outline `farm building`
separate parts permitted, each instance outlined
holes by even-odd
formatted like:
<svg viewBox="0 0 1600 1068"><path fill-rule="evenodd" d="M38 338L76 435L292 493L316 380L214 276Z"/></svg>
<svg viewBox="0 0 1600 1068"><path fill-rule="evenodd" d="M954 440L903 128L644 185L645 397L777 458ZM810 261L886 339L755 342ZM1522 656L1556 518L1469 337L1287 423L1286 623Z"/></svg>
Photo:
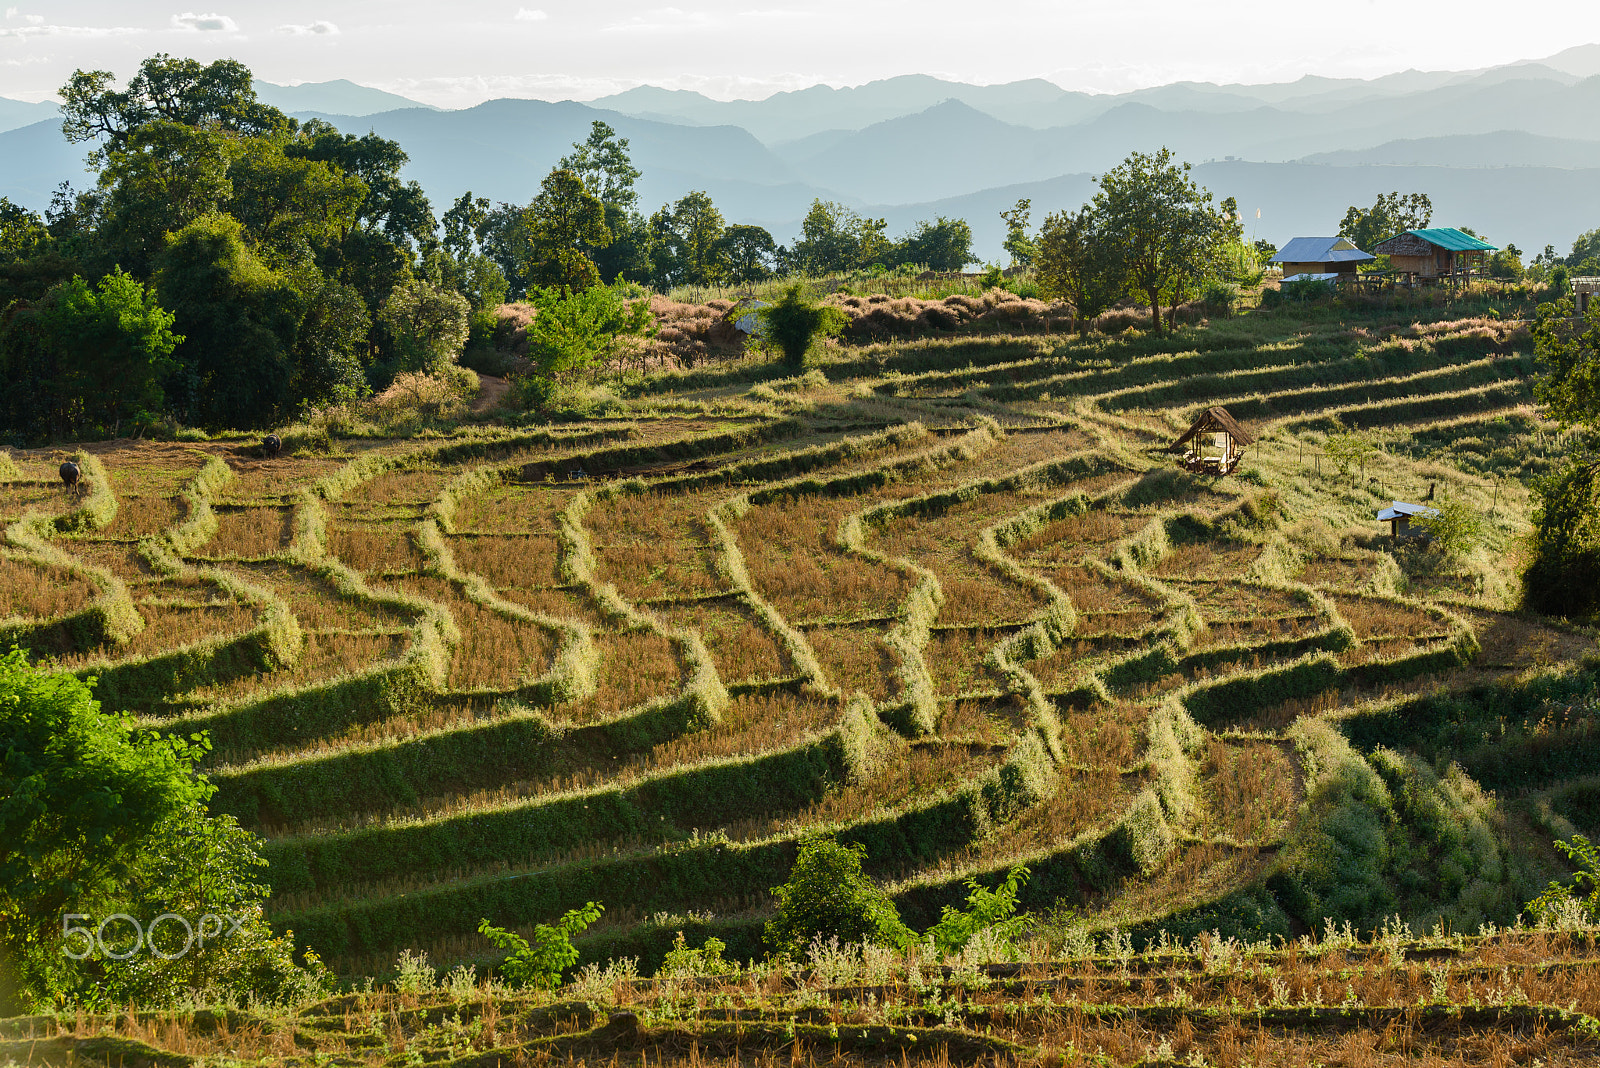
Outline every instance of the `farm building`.
<svg viewBox="0 0 1600 1068"><path fill-rule="evenodd" d="M1416 517L1436 517L1440 515L1439 510L1423 505L1398 501L1393 501L1390 506L1379 511L1376 519L1381 522L1389 522L1391 527L1391 537L1396 541L1421 535L1410 530L1410 521Z"/></svg>
<svg viewBox="0 0 1600 1068"><path fill-rule="evenodd" d="M1375 253L1389 255L1393 271L1422 281L1461 280L1481 275L1487 263L1489 253L1497 251L1496 247L1455 228L1432 228L1407 231L1376 246Z"/></svg>
<svg viewBox="0 0 1600 1068"><path fill-rule="evenodd" d="M1600 305L1600 276L1580 276L1571 279L1576 311L1580 315L1586 314L1591 306Z"/></svg>
<svg viewBox="0 0 1600 1068"><path fill-rule="evenodd" d="M1373 261L1375 256L1360 249L1345 237L1295 237L1268 261L1281 266L1285 280L1300 275L1336 275L1356 273L1359 264Z"/></svg>
<svg viewBox="0 0 1600 1068"><path fill-rule="evenodd" d="M1255 440L1223 407L1211 407L1201 414L1190 428L1170 446L1169 451L1182 454L1179 462L1187 471L1204 474L1226 475L1232 471L1242 456L1245 448Z"/></svg>

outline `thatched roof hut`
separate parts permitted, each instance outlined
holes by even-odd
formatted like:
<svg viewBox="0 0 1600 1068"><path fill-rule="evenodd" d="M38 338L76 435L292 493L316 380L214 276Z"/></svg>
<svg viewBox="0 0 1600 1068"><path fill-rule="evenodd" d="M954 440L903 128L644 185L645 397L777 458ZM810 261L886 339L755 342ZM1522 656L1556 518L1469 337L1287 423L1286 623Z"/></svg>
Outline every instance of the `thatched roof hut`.
<svg viewBox="0 0 1600 1068"><path fill-rule="evenodd" d="M1209 408L1198 417L1190 428L1169 447L1169 451L1181 454L1180 464L1187 470L1221 476L1230 473L1243 455L1244 447L1254 443L1255 439L1224 407L1214 406Z"/></svg>

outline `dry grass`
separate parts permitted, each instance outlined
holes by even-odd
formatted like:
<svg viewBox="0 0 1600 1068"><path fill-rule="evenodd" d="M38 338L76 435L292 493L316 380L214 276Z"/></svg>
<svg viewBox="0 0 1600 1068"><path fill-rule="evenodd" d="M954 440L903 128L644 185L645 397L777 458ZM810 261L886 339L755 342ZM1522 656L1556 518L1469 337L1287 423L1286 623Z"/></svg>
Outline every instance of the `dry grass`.
<svg viewBox="0 0 1600 1068"><path fill-rule="evenodd" d="M417 594L446 608L455 620L462 638L454 653L446 685L455 690L510 690L545 673L550 667L557 645L556 636L545 628L497 614L465 598L453 584L439 578L411 575L392 578L389 585Z"/></svg>
<svg viewBox="0 0 1600 1068"><path fill-rule="evenodd" d="M553 535L557 528L557 517L575 494L582 491L582 487L562 486L513 485L499 487L487 492L470 497L459 504L452 525L457 532Z"/></svg>
<svg viewBox="0 0 1600 1068"><path fill-rule="evenodd" d="M846 785L822 798L801 811L776 818L752 820L731 824L727 831L734 840L754 840L773 835L796 834L819 824L840 824L862 820L874 814L887 814L939 796L955 784L975 779L996 765L1000 755L985 750L974 754L967 745L935 743L908 747L884 762L877 774L863 782ZM882 876L889 879L902 878L916 871L920 865L906 864L896 871L892 865Z"/></svg>
<svg viewBox="0 0 1600 1068"><path fill-rule="evenodd" d="M199 550L198 556L215 559L260 559L276 555L289 545L293 536L293 510L287 507L275 508L227 508L216 508L214 513L218 522L217 533Z"/></svg>
<svg viewBox="0 0 1600 1068"><path fill-rule="evenodd" d="M0 619L19 617L29 619L44 620L76 612L88 606L96 595L94 586L65 569L4 558L0 558Z"/></svg>
<svg viewBox="0 0 1600 1068"><path fill-rule="evenodd" d="M846 696L860 690L876 703L886 701L899 692L900 685L895 673L898 662L892 650L884 641L882 628L868 626L813 627L804 633L828 680Z"/></svg>
<svg viewBox="0 0 1600 1068"><path fill-rule="evenodd" d="M619 545L599 545L595 547L597 581L614 585L624 597L641 602L658 600L690 598L728 592L728 584L716 572L716 549L710 543L681 542L636 542Z"/></svg>
<svg viewBox="0 0 1600 1068"><path fill-rule="evenodd" d="M400 524L363 524L335 523L326 531L330 554L349 567L369 575L379 575L402 572L414 572L426 566L427 560L412 536L408 526Z"/></svg>
<svg viewBox="0 0 1600 1068"><path fill-rule="evenodd" d="M1192 582L1178 581L1174 583L1195 600L1208 620L1232 620L1306 615L1308 606L1286 590L1234 582Z"/></svg>
<svg viewBox="0 0 1600 1068"><path fill-rule="evenodd" d="M597 693L590 699L563 709L563 713L574 723L589 722L681 691L686 674L671 643L660 635L647 631L631 631L624 633L596 633L594 640L600 659L600 667Z"/></svg>
<svg viewBox="0 0 1600 1068"><path fill-rule="evenodd" d="M1207 578L1218 579L1235 578L1242 574L1261 553L1261 546L1213 542L1197 542L1174 546L1151 570L1152 575L1164 578Z"/></svg>
<svg viewBox="0 0 1600 1068"><path fill-rule="evenodd" d="M1080 613L1131 612L1159 612L1164 606L1163 602L1133 583L1109 576L1089 567L1062 567L1048 573L1054 584L1066 594Z"/></svg>
<svg viewBox="0 0 1600 1068"><path fill-rule="evenodd" d="M497 588L496 592L503 599L548 616L582 621L597 631L605 631L614 625L598 611L590 597L578 587L560 589L546 588L535 589Z"/></svg>
<svg viewBox="0 0 1600 1068"><path fill-rule="evenodd" d="M306 630L304 646L298 659L292 667L243 677L221 685L204 687L185 695L186 700L198 704L233 702L270 690L288 687L302 687L365 672L403 655L410 641L407 635L339 632Z"/></svg>
<svg viewBox="0 0 1600 1068"><path fill-rule="evenodd" d="M1149 712L1149 707L1123 700L1111 708L1061 712L1061 741L1066 764L1073 765L1116 769L1129 767L1142 759L1145 730Z"/></svg>
<svg viewBox="0 0 1600 1068"><path fill-rule="evenodd" d="M787 692L777 692L741 695L731 700L718 726L670 740L655 747L642 761L645 766L656 769L716 759L746 757L789 748L832 728L838 717L837 707L802 698Z"/></svg>
<svg viewBox="0 0 1600 1068"><path fill-rule="evenodd" d="M736 534L754 587L792 621L816 619L846 619L889 615L909 592L914 581L906 575L842 549L834 542L834 531L840 519L867 503L858 498L791 497L752 509L737 523Z"/></svg>
<svg viewBox="0 0 1600 1068"><path fill-rule="evenodd" d="M1087 557L1103 555L1099 550L1104 546L1132 534L1149 521L1149 517L1129 513L1113 512L1096 509L1047 524L1033 534L1012 544L1008 549L1009 554L1039 566L1051 564L1073 564Z"/></svg>
<svg viewBox="0 0 1600 1068"><path fill-rule="evenodd" d="M349 460L336 458L255 460L228 457L228 462L236 476L223 486L214 500L219 503L235 502L248 504L263 503L275 500L290 504L296 491L308 487L318 479L343 467Z"/></svg>
<svg viewBox="0 0 1600 1068"><path fill-rule="evenodd" d="M1414 637L1440 634L1446 630L1446 624L1432 615L1420 609L1381 600L1334 594L1330 595L1340 614L1354 629L1358 637Z"/></svg>
<svg viewBox="0 0 1600 1068"><path fill-rule="evenodd" d="M923 652L925 661L940 695L954 695L972 692L996 691L1004 688L1004 680L985 665L984 661L992 647L1008 636L1008 632L991 630L949 629L933 631Z"/></svg>
<svg viewBox="0 0 1600 1068"><path fill-rule="evenodd" d="M870 536L867 545L892 556L909 559L936 573L945 597L936 621L942 626L998 624L1030 621L1046 610L1049 602L1036 588L1010 580L981 561L973 550L983 529L1006 517L1022 511L1059 492L1053 489L1025 492L985 494L936 516L910 516L897 519Z"/></svg>
<svg viewBox="0 0 1600 1068"><path fill-rule="evenodd" d="M98 655L119 658L146 656L214 638L228 638L247 632L257 624L255 614L248 608L238 605L199 605L187 606L141 603L136 607L146 622L146 628L125 644L109 649L98 650ZM69 657L63 663L73 663Z"/></svg>
<svg viewBox="0 0 1600 1068"><path fill-rule="evenodd" d="M82 561L105 569L126 583L135 584L149 581L155 574L139 553L137 545L124 542L109 542L78 538L57 543L60 547Z"/></svg>
<svg viewBox="0 0 1600 1068"><path fill-rule="evenodd" d="M1191 643L1190 649L1194 651L1252 643L1251 644L1305 637L1326 626L1326 621L1316 616L1300 616L1242 620L1227 622L1208 622L1206 627Z"/></svg>
<svg viewBox="0 0 1600 1068"><path fill-rule="evenodd" d="M560 549L556 537L548 535L515 536L495 535L450 536L447 540L458 567L464 572L481 576L497 589L546 587L559 584Z"/></svg>
<svg viewBox="0 0 1600 1068"><path fill-rule="evenodd" d="M30 511L50 516L65 511L74 506L74 498L59 487L8 484L0 483L0 525L8 525Z"/></svg>
<svg viewBox="0 0 1600 1068"><path fill-rule="evenodd" d="M719 675L726 682L790 677L794 672L774 634L760 623L754 613L740 603L731 601L697 601L686 604L657 607L656 613L676 627L698 633L711 655Z"/></svg>
<svg viewBox="0 0 1600 1068"><path fill-rule="evenodd" d="M1140 777L1120 774L1114 767L1063 769L1053 794L1023 812L1019 817L973 848L961 859L964 864L985 867L996 866L1011 859L1060 849L1079 835L1106 828L1120 817L1129 802L1143 784Z"/></svg>
<svg viewBox="0 0 1600 1068"><path fill-rule="evenodd" d="M1292 824L1301 799L1300 772L1293 754L1286 747L1265 742L1228 741L1208 737L1200 754L1200 788L1207 802L1204 833L1242 843L1269 843L1280 839Z"/></svg>
<svg viewBox="0 0 1600 1068"><path fill-rule="evenodd" d="M1308 585L1350 590L1359 589L1369 581L1377 569L1378 558L1354 560L1320 557L1309 560L1296 576L1297 580Z"/></svg>
<svg viewBox="0 0 1600 1068"><path fill-rule="evenodd" d="M99 536L109 539L135 541L142 536L159 534L184 518L185 512L181 498L149 496L119 496L117 514L112 523L98 532Z"/></svg>
<svg viewBox="0 0 1600 1068"><path fill-rule="evenodd" d="M349 504L394 505L424 507L433 501L448 482L460 472L450 469L410 469L386 472L362 483L344 495L341 500Z"/></svg>
<svg viewBox="0 0 1600 1068"><path fill-rule="evenodd" d="M285 600L302 627L323 630L376 630L408 627L413 621L411 613L362 599L344 597L321 579L295 566L276 562L238 565L250 580L270 587Z"/></svg>

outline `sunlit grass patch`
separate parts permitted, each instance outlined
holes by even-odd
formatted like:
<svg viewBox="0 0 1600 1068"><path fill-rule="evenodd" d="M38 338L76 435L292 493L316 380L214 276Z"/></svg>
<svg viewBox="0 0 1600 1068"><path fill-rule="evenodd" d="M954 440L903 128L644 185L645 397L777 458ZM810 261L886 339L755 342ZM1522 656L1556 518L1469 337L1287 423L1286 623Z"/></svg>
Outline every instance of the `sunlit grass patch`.
<svg viewBox="0 0 1600 1068"><path fill-rule="evenodd" d="M794 671L775 635L761 624L757 616L743 605L731 600L701 601L682 604L655 606L656 613L675 627L692 631L700 635L711 655L720 677L726 682L790 677Z"/></svg>
<svg viewBox="0 0 1600 1068"><path fill-rule="evenodd" d="M274 556L289 546L293 536L293 509L286 507L252 507L244 508L220 507L213 510L218 523L216 534L200 548L197 555L211 559L259 559Z"/></svg>
<svg viewBox="0 0 1600 1068"><path fill-rule="evenodd" d="M45 620L77 612L87 607L96 597L95 587L85 579L64 568L9 558L0 558L0 620L14 618Z"/></svg>
<svg viewBox="0 0 1600 1068"><path fill-rule="evenodd" d="M327 530L328 549L334 557L355 570L374 575L383 575L387 573L418 571L426 565L426 558L417 545L408 524L361 524L337 523Z"/></svg>
<svg viewBox="0 0 1600 1068"><path fill-rule="evenodd" d="M899 693L900 684L895 674L898 662L893 650L884 642L882 629L871 626L840 626L836 627L813 627L806 630L805 635L828 679L841 692L847 695L859 691L875 702L885 701Z"/></svg>

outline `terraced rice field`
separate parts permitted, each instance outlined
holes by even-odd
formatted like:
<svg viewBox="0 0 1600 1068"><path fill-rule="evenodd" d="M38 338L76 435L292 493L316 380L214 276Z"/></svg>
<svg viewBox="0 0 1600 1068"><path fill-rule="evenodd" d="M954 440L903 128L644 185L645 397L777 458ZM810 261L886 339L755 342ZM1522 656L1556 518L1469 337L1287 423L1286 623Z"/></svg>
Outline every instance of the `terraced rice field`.
<svg viewBox="0 0 1600 1068"><path fill-rule="evenodd" d="M226 445L115 444L95 450L87 498L67 497L51 480L57 452L17 454L21 478L1 485L0 634L99 682L99 697L162 729L211 731L218 805L264 836L274 920L346 976L384 972L403 949L426 950L436 964L485 958L480 919L524 930L590 898L608 905L584 952L659 959L679 928L719 933L740 958L759 954L760 928L802 835L823 829L868 847L867 867L917 926L963 896L962 881L1030 864L1029 906L1153 924L1259 884L1301 824L1318 769L1306 739L1356 706L1522 672L1533 653L1570 660L1593 641L1540 623L1478 665L1479 648L1512 617L1505 553L1526 528L1527 490L1407 452L1400 439L1441 422L1529 418L1515 339L1449 358L1430 349L1330 358L1326 348L1368 344L1329 324L1326 337L1258 338L1192 330L1174 342L1036 340L1039 354L991 374L964 348L878 346L777 406L743 390L738 368L659 380L636 398L637 417L553 430L476 430L451 439L351 443L345 453L264 460ZM1460 565L1466 578L1420 597L1371 516L1391 497L1416 498L1431 482L1489 514L1483 550ZM1160 449L1204 404L1236 404L1260 440L1233 478L1208 480L1176 472ZM1320 452L1333 415L1395 439L1361 476L1339 476ZM1136 1040L1121 1024L1083 1017L1074 1027L1100 1042ZM1039 1044L1038 1019L1005 1016L1018 1042ZM1114 969L1094 980L1134 997Z"/></svg>

